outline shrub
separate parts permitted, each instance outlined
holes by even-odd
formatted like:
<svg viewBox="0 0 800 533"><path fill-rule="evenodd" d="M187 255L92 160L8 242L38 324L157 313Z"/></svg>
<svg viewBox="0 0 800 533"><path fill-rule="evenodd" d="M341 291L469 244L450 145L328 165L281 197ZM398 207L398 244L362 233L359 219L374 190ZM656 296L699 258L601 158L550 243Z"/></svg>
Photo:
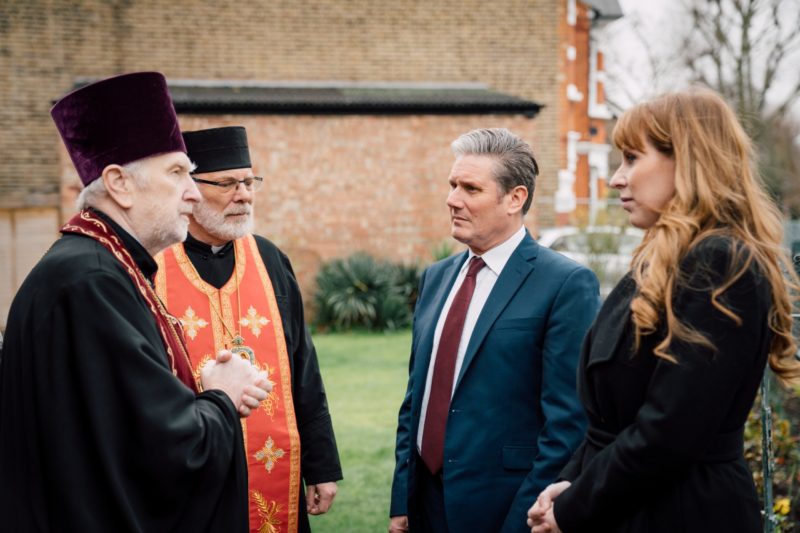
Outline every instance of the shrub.
<svg viewBox="0 0 800 533"><path fill-rule="evenodd" d="M418 295L419 284L422 268L416 263L410 264L396 264L397 276L396 280L399 291L404 297L412 316L415 307Z"/></svg>
<svg viewBox="0 0 800 533"><path fill-rule="evenodd" d="M316 279L318 288L315 298L317 312L315 322L318 327L344 330L361 327L373 330L396 330L410 325L416 294L420 270L417 265L401 265L375 259L364 253L358 253L344 259L336 259L322 265Z"/></svg>

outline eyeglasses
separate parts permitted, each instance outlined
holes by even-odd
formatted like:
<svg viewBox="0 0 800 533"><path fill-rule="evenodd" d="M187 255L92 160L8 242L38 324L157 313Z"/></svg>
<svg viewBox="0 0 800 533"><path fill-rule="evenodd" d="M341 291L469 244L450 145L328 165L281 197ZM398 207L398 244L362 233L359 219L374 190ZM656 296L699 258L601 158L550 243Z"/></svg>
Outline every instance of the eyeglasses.
<svg viewBox="0 0 800 533"><path fill-rule="evenodd" d="M263 177L250 177L239 180L232 178L227 178L217 181L206 180L198 178L192 177L193 182L211 185L217 187L224 193L231 193L237 188L239 184L242 184L247 191L254 192L260 189L263 181Z"/></svg>

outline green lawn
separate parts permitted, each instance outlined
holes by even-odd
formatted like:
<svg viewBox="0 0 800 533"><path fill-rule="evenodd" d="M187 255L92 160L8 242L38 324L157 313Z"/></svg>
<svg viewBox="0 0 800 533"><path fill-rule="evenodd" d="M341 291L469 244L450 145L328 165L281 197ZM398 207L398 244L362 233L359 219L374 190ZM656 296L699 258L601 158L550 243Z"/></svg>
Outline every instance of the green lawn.
<svg viewBox="0 0 800 533"><path fill-rule="evenodd" d="M388 513L392 474L394 467L394 446L397 412L405 390L411 336L409 331L385 334L355 333L318 335L314 336L327 393L345 479L340 484L334 507L326 515L310 518L314 533L369 533L386 531L388 524Z"/></svg>

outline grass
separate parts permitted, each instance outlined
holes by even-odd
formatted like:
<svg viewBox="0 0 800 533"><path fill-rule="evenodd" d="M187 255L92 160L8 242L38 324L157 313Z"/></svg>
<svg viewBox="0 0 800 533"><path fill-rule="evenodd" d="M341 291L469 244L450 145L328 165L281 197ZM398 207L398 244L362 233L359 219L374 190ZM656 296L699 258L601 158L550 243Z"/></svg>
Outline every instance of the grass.
<svg viewBox="0 0 800 533"><path fill-rule="evenodd" d="M310 518L312 530L316 533L366 533L387 531L392 474L394 469L394 444L398 409L405 391L411 335L408 331L392 333L339 333L314 336L332 417L345 479L339 483L338 493L333 508L325 515Z"/></svg>

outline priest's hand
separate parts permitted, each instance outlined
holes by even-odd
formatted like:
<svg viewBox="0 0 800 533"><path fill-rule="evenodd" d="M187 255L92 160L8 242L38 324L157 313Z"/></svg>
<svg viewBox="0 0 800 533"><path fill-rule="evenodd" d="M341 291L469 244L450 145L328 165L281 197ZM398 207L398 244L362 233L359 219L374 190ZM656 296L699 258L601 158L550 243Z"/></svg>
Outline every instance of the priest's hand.
<svg viewBox="0 0 800 533"><path fill-rule="evenodd" d="M260 402L266 399L263 395L263 390L268 394L273 388L274 383L270 380L266 371L259 371L256 382L252 385L245 386L241 399L241 403L238 407L241 416L246 417L259 407ZM217 358L217 363L224 363L235 356L230 350L223 350L218 353ZM245 361L248 359L241 358Z"/></svg>
<svg viewBox="0 0 800 533"><path fill-rule="evenodd" d="M257 377L256 381L253 385L249 385L244 388L239 409L240 415L246 417L256 410L261 402L267 398L268 394L273 389L273 382L270 381L266 372L262 371L257 373Z"/></svg>
<svg viewBox="0 0 800 533"><path fill-rule="evenodd" d="M327 482L314 485L308 485L306 490L307 512L312 515L318 515L326 513L332 505L337 492L337 486L336 482Z"/></svg>
<svg viewBox="0 0 800 533"><path fill-rule="evenodd" d="M408 533L409 529L409 525L408 518L406 515L397 516L391 517L389 526L388 533Z"/></svg>
<svg viewBox="0 0 800 533"><path fill-rule="evenodd" d="M235 356L228 350L219 351L217 358L204 365L201 370L201 380L204 390L217 389L227 394L242 417L247 417L267 396L272 387L266 372L259 372L253 365L241 358Z"/></svg>

